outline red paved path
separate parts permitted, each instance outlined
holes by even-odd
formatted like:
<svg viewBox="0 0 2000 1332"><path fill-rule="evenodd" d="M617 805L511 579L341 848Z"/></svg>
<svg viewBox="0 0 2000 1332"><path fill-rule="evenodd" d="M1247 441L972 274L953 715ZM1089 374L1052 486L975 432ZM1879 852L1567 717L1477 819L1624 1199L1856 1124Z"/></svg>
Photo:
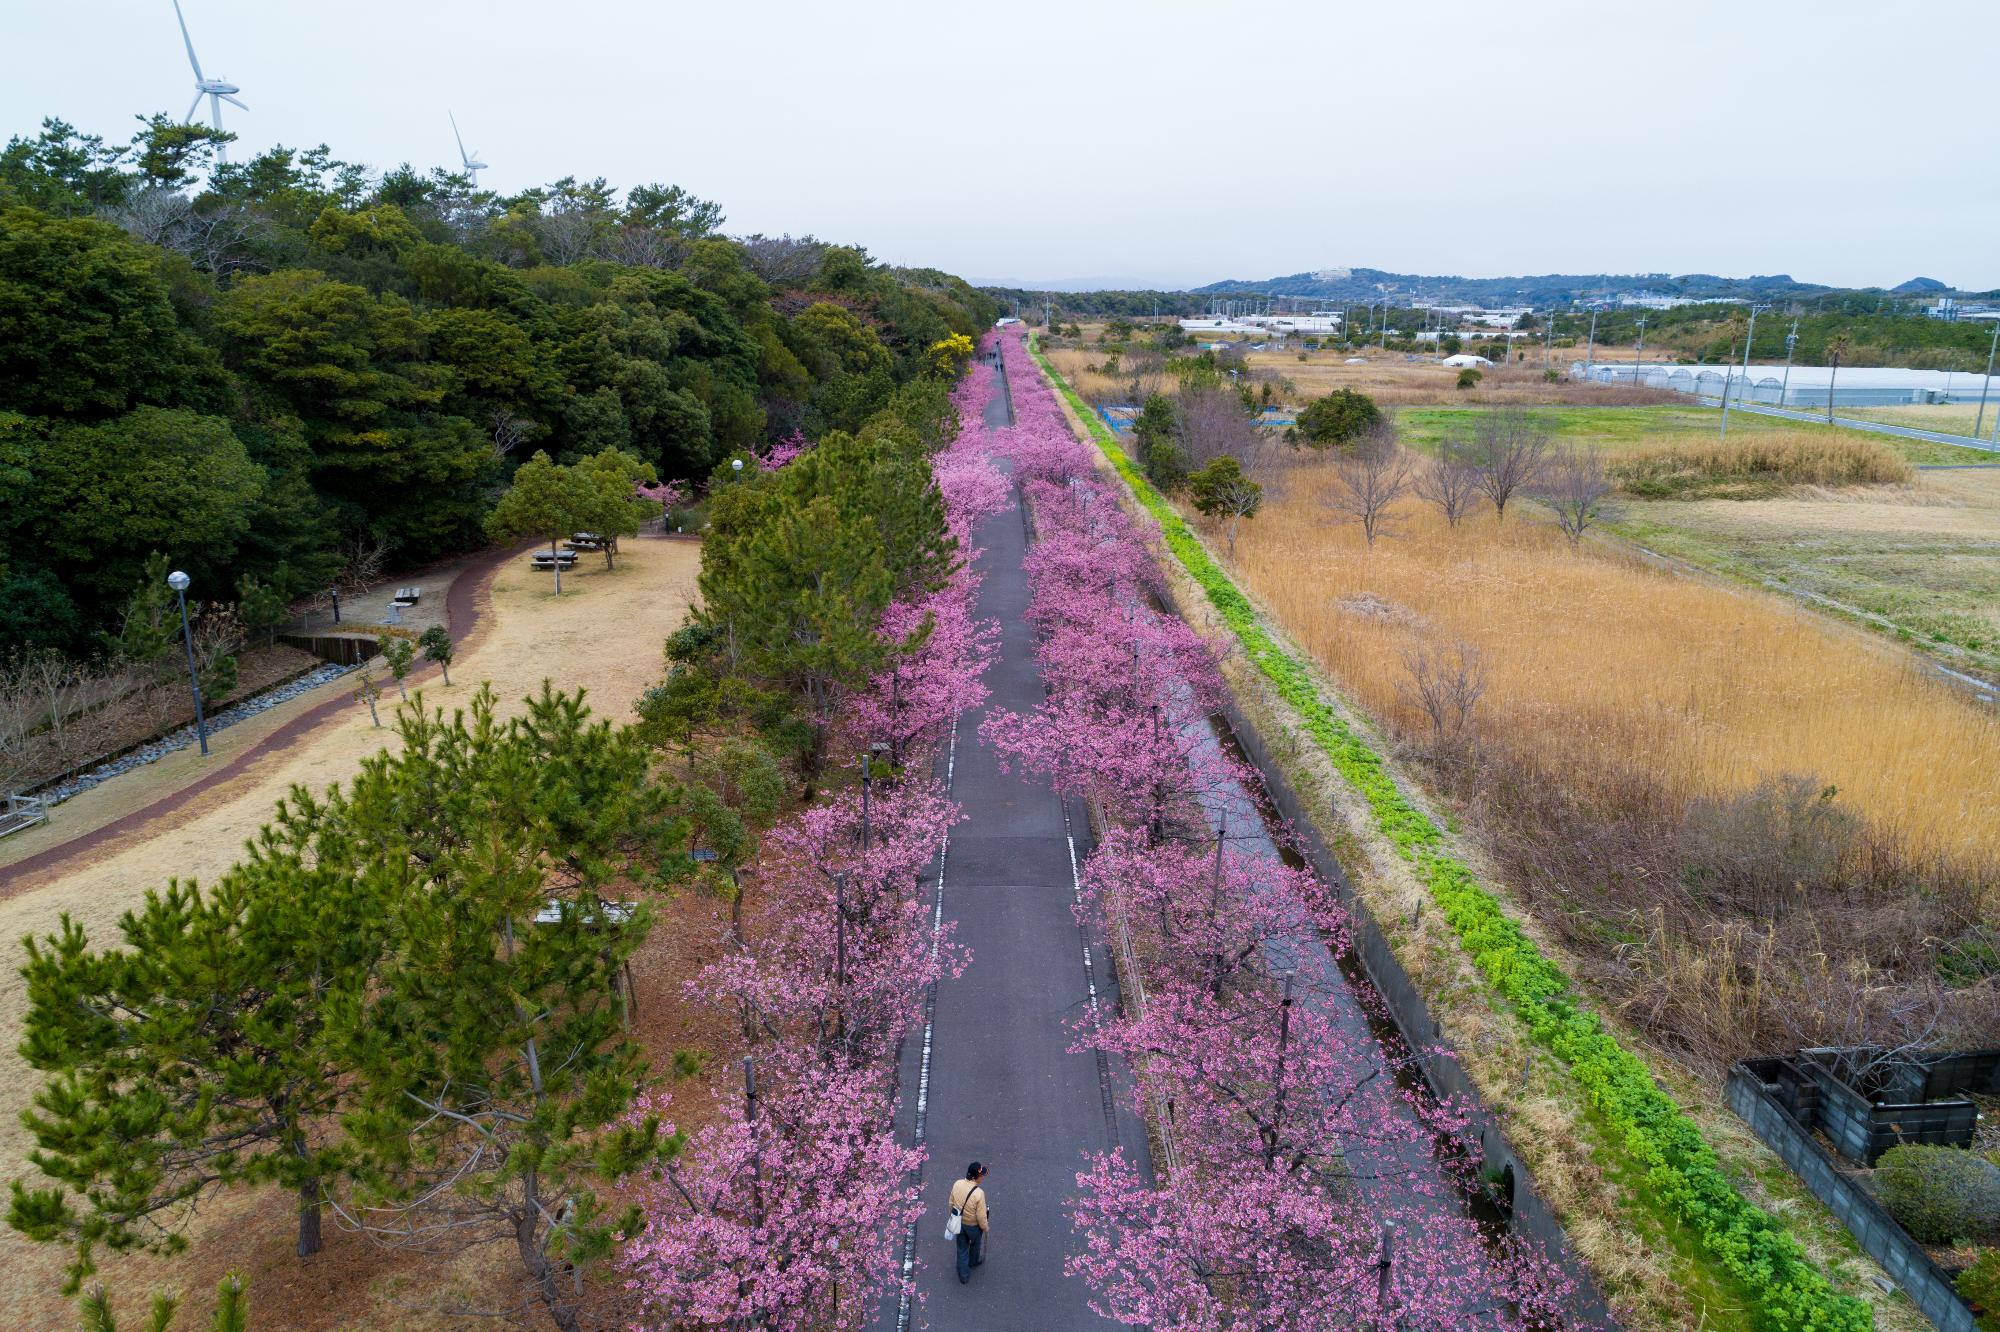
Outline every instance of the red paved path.
<svg viewBox="0 0 2000 1332"><path fill-rule="evenodd" d="M129 840L160 818L181 810L196 798L239 775L264 757L280 752L355 703L345 692L317 703L196 780L106 824L0 868L0 899L9 898L61 875L75 862L92 859L111 845ZM455 576L446 593L446 623L462 653L475 646L492 577L502 563L527 546L489 551L476 556ZM410 678L412 683L427 677L433 668L423 667Z"/></svg>

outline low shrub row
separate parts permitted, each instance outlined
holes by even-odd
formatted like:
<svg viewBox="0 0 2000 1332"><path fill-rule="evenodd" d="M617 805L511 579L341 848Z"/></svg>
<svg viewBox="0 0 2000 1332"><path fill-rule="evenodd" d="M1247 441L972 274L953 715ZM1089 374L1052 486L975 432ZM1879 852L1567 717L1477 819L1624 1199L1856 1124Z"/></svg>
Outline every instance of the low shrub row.
<svg viewBox="0 0 2000 1332"><path fill-rule="evenodd" d="M1650 1196L1695 1233L1703 1250L1740 1282L1761 1326L1779 1329L1865 1329L1873 1326L1867 1304L1836 1293L1780 1223L1733 1188L1697 1127L1657 1085L1645 1064L1617 1041L1594 1012L1576 1000L1567 977L1526 936L1469 869L1445 850L1443 834L1433 821L1404 797L1379 756L1322 699L1308 667L1283 649L1258 621L1253 606L1209 556L1201 542L1043 357L1034 356L1142 505L1158 522L1167 546L1199 585L1252 662L1297 714L1306 730L1345 779L1367 799L1381 832L1411 862L1484 978L1515 1007L1535 1039L1558 1055L1645 1174Z"/></svg>

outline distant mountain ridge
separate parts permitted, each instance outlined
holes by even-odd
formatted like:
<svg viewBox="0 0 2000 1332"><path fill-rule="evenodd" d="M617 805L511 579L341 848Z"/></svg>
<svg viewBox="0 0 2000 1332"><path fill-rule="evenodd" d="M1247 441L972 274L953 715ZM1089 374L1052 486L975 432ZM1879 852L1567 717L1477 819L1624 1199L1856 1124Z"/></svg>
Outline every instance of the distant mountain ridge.
<svg viewBox="0 0 2000 1332"><path fill-rule="evenodd" d="M1262 280L1231 279L1189 289L1195 295L1255 295L1303 297L1331 302L1407 301L1417 297L1490 307L1513 305L1545 306L1607 295L1646 293L1697 300L1754 300L1807 297L1852 289L1797 281L1786 273L1733 278L1710 274L1558 274L1472 278L1456 275L1420 275L1357 267L1306 272ZM1946 294L1953 289L1932 278L1915 278L1891 290L1902 295Z"/></svg>

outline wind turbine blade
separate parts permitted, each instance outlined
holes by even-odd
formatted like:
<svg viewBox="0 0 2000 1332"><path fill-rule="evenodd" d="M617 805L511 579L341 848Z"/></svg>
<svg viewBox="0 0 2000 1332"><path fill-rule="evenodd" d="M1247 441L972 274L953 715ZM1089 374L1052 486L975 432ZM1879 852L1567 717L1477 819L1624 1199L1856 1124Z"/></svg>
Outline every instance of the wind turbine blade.
<svg viewBox="0 0 2000 1332"><path fill-rule="evenodd" d="M234 96L227 94L221 94L222 99L246 111L249 110L248 106L239 99Z"/></svg>
<svg viewBox="0 0 2000 1332"><path fill-rule="evenodd" d="M184 121L191 124L204 94L199 89L184 117Z"/></svg>
<svg viewBox="0 0 2000 1332"><path fill-rule="evenodd" d="M454 137L464 165L469 168L471 163L471 158L465 153L462 137L456 123L454 114L448 110L448 114L454 131Z"/></svg>
<svg viewBox="0 0 2000 1332"><path fill-rule="evenodd" d="M178 0L174 0L174 6L178 22L184 38L187 54L199 82L203 77L202 72L192 44Z"/></svg>

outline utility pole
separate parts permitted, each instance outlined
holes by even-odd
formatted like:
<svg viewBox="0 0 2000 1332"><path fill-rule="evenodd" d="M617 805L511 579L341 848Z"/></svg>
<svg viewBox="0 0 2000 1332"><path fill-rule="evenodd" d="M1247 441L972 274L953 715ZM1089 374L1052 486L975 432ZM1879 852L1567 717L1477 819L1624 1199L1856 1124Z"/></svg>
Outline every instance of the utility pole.
<svg viewBox="0 0 2000 1332"><path fill-rule="evenodd" d="M1747 386L1751 344L1754 339L1755 321L1760 308L1753 303L1750 308L1749 323L1743 350L1743 368L1745 372L1745 383ZM1723 393L1720 435L1726 438L1729 407L1729 381L1726 375Z"/></svg>
<svg viewBox="0 0 2000 1332"><path fill-rule="evenodd" d="M1785 340L1787 348L1787 353L1784 377L1781 387L1780 407L1787 405L1788 396L1789 374L1792 365L1795 347L1798 337L1798 320L1795 318Z"/></svg>
<svg viewBox="0 0 2000 1332"><path fill-rule="evenodd" d="M1975 439L1982 433L1983 421L1991 378L1993 372L1996 350L2000 350L2000 321L1995 321L1994 333L1989 348L1989 356L1983 381L1978 415L1973 433Z"/></svg>
<svg viewBox="0 0 2000 1332"><path fill-rule="evenodd" d="M1594 369L1594 341L1599 311L1593 308L1587 346L1586 370Z"/></svg>
<svg viewBox="0 0 2000 1332"><path fill-rule="evenodd" d="M1641 365L1643 353L1643 331L1647 320L1643 315L1636 319L1637 331L1637 340L1635 355L1633 383L1635 387L1639 386L1641 375Z"/></svg>

